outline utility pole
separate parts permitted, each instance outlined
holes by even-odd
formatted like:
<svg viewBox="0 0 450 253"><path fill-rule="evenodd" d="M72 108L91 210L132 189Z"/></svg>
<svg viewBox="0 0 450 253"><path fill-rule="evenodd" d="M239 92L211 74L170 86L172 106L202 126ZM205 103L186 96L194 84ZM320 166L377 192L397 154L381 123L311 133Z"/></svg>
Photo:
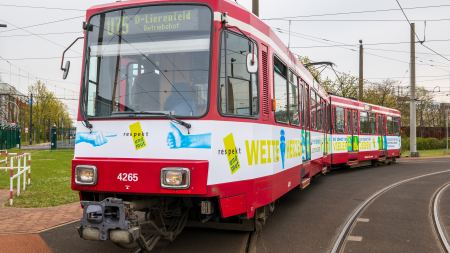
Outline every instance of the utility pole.
<svg viewBox="0 0 450 253"><path fill-rule="evenodd" d="M29 126L29 144L31 147L32 143L32 115L33 99L33 95L31 92L30 96L29 105L30 109Z"/></svg>
<svg viewBox="0 0 450 253"><path fill-rule="evenodd" d="M410 157L418 157L419 153L417 152L416 133L416 106L415 87L416 83L415 62L415 24L411 22L410 41L410 69L411 67L410 75Z"/></svg>
<svg viewBox="0 0 450 253"><path fill-rule="evenodd" d="M363 47L362 40L359 40L360 45L359 50L359 88L358 97L361 102L363 98Z"/></svg>
<svg viewBox="0 0 450 253"><path fill-rule="evenodd" d="M448 109L449 105L450 104L446 104L446 115L445 113L446 117L445 115L446 127L446 154L449 154L448 147L449 143L448 139L449 141L448 128L448 119L449 115L448 113L449 107Z"/></svg>
<svg viewBox="0 0 450 253"><path fill-rule="evenodd" d="M254 15L259 16L259 0L252 0L252 11Z"/></svg>

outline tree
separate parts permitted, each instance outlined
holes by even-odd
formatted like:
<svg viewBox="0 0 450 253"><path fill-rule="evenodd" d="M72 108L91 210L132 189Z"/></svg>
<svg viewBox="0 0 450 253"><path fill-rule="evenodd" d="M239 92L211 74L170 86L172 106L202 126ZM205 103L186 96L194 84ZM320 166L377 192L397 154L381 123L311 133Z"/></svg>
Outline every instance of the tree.
<svg viewBox="0 0 450 253"><path fill-rule="evenodd" d="M367 85L366 83L362 101L377 105L394 108L397 108L397 98L395 94L395 85L398 85L398 82L393 80L388 79L378 83L372 83L371 85Z"/></svg>
<svg viewBox="0 0 450 253"><path fill-rule="evenodd" d="M35 136L35 140L38 142L45 141L49 140L51 127L55 126L59 128L63 127L67 128L72 127L72 122L69 114L66 105L56 98L53 92L48 90L45 85L42 81L37 81L34 85L29 87L29 93L33 95L33 114L32 116L33 132ZM25 117L29 117L29 109L28 107L24 115Z"/></svg>

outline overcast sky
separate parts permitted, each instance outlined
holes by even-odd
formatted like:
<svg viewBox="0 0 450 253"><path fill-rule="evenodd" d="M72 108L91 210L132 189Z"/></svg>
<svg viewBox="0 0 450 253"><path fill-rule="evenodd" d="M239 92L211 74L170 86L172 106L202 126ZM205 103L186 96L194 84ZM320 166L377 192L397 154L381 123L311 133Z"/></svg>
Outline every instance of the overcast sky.
<svg viewBox="0 0 450 253"><path fill-rule="evenodd" d="M110 2L110 0L82 1L78 0L43 0L39 1L25 0L0 0L0 23L7 23L9 28L0 28L0 57L8 59L9 63L0 58L0 75L2 80L13 84L20 92L27 93L27 87L37 79L44 80L50 90L55 92L58 97L64 98L72 116L76 115L80 75L82 43L78 43L73 49L79 53L70 52L72 67L67 81L62 81L61 77L62 73L59 69L60 57L65 47L81 34L81 25L85 9L92 5ZM404 88L409 85L409 27L401 11L391 11L356 14L304 17L298 18L302 21L291 21L291 37L290 44L293 52L303 56L307 56L314 61L333 61L339 71L358 75L358 40L362 39L365 44L372 44L393 42L396 44L365 45L365 79L375 82L388 78L398 80ZM421 39L426 38L425 44L443 56L439 56L417 44L417 86L422 86L435 91L435 100L450 102L450 96L446 96L450 91L450 61L444 58L450 59L450 0L399 0L404 8L424 6L449 5L433 8L405 9L406 14L411 20L415 20L417 33ZM260 18L271 18L372 10L391 9L399 8L395 0L362 1L358 0L323 0L319 1L305 0L260 0ZM20 5L70 8L78 10L57 10L13 7L4 5ZM269 25L285 30L289 29L289 21L266 20ZM238 0L238 4L251 9L251 0ZM67 18L67 21L32 27L28 26L55 21ZM278 33L284 42L288 43L288 33ZM330 71L324 71L331 78L335 78ZM27 28L10 31L16 27L29 27ZM358 21L336 21L338 20L360 20ZM369 19L378 21L360 21ZM344 44L353 46L335 46ZM425 27L423 20L428 20Z"/></svg>

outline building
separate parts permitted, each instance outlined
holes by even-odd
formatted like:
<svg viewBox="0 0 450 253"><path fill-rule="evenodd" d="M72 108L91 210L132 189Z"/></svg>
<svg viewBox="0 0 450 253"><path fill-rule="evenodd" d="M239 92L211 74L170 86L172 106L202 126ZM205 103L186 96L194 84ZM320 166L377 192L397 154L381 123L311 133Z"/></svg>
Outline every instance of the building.
<svg viewBox="0 0 450 253"><path fill-rule="evenodd" d="M0 125L11 125L20 124L19 119L20 111L23 111L27 107L27 103L28 97L15 89L11 84L5 83L0 82Z"/></svg>

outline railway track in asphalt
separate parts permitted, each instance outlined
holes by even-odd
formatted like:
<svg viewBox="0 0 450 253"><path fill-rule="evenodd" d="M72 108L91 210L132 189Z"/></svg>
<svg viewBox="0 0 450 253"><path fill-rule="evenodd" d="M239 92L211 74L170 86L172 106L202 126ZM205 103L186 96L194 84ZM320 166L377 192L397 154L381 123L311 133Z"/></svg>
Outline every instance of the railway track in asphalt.
<svg viewBox="0 0 450 253"><path fill-rule="evenodd" d="M356 225L359 217L375 200L382 196L386 193L395 188L406 183L410 182L426 177L440 174L449 173L450 170L444 170L431 173L424 174L406 179L398 181L387 186L381 189L370 196L364 200L361 204L356 207L341 227L340 231L331 249L330 253L339 253L344 251L347 240L351 233L353 229ZM442 193L450 184L447 183L436 192L436 197L432 199L439 201L440 193ZM438 227L442 230L443 228L440 222ZM446 237L444 236L445 240L448 244ZM443 241L440 242L443 243Z"/></svg>
<svg viewBox="0 0 450 253"><path fill-rule="evenodd" d="M437 236L438 237L442 247L445 252L450 253L450 245L448 240L448 236L445 230L445 227L440 218L440 212L439 205L441 201L441 197L444 192L449 188L450 184L450 183L447 183L443 185L433 194L431 208L432 218L434 226L435 231Z"/></svg>

